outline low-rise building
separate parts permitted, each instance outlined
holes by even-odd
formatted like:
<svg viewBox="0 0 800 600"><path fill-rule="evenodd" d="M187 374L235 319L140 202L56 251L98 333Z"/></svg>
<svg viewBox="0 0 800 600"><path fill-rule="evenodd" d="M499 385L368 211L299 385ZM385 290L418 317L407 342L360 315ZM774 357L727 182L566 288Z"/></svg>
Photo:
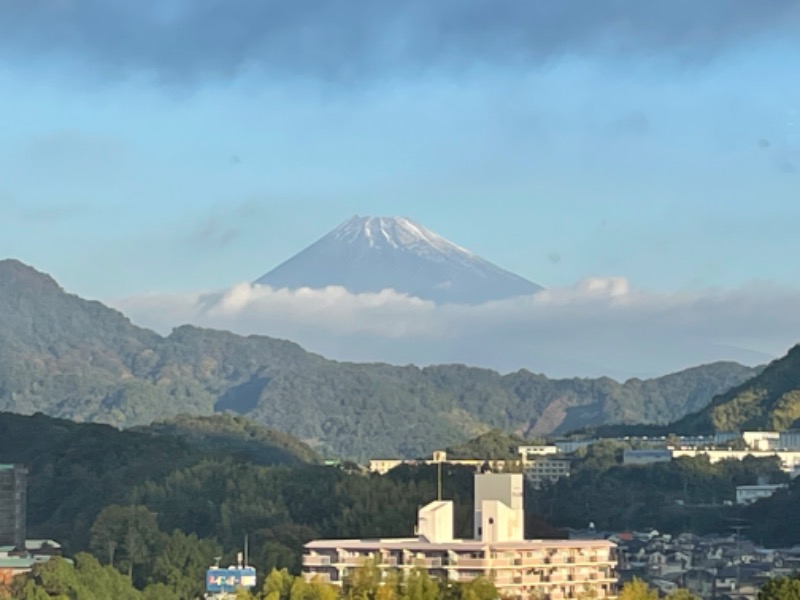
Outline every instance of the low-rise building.
<svg viewBox="0 0 800 600"><path fill-rule="evenodd" d="M758 485L744 485L736 486L736 504L743 505L751 504L761 499L770 497L778 490L787 488L787 484L762 484Z"/></svg>
<svg viewBox="0 0 800 600"><path fill-rule="evenodd" d="M371 459L369 462L369 471L381 474L384 474L393 469L401 465L428 465L445 464L472 467L477 470L488 464L492 468L496 470L502 470L507 461L503 460L468 459L450 458L444 450L433 451L431 459Z"/></svg>
<svg viewBox="0 0 800 600"><path fill-rule="evenodd" d="M555 445L526 445L524 446L519 446L517 450L522 460L531 460L536 457L558 454L560 449Z"/></svg>
<svg viewBox="0 0 800 600"><path fill-rule="evenodd" d="M598 439L593 438L591 439L571 439L555 440L554 444L560 453L565 454L571 454L576 452L579 450L586 448L599 441Z"/></svg>
<svg viewBox="0 0 800 600"><path fill-rule="evenodd" d="M571 468L571 460L566 457L542 455L523 462L523 468L526 476L535 488L539 488L546 484L550 484L555 482L561 478L570 476Z"/></svg>
<svg viewBox="0 0 800 600"><path fill-rule="evenodd" d="M309 580L316 578L340 586L353 570L373 559L382 571L396 570L406 572L419 566L433 576L449 581L466 582L481 576L491 579L503 597L519 599L560 600L580 597L609 598L615 596L617 583L615 545L607 540L525 540L524 535L523 476L517 473L475 473L474 539L454 538L453 501L439 499L419 509L415 537L399 538L333 540L316 540L306 544L303 565L304 577Z"/></svg>
<svg viewBox="0 0 800 600"><path fill-rule="evenodd" d="M56 556L61 556L61 545L52 540L25 540L23 546L0 546L0 591L5 586L9 585L14 576L29 572L37 564L45 562Z"/></svg>
<svg viewBox="0 0 800 600"><path fill-rule="evenodd" d="M623 451L623 465L644 465L662 462L670 462L672 459L672 451L668 449L632 449Z"/></svg>
<svg viewBox="0 0 800 600"><path fill-rule="evenodd" d="M743 431L741 435L744 442L749 449L762 451L771 450L778 448L781 436L779 432L771 431Z"/></svg>

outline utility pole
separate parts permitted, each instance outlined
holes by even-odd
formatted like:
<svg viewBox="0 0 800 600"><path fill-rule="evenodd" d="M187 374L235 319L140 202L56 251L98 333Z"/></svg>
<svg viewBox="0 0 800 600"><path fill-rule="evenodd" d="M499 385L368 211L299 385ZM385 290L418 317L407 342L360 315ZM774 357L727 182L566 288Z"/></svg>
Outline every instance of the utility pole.
<svg viewBox="0 0 800 600"><path fill-rule="evenodd" d="M443 462L439 461L437 467L438 465L437 472L437 500L440 501L442 500L442 463Z"/></svg>

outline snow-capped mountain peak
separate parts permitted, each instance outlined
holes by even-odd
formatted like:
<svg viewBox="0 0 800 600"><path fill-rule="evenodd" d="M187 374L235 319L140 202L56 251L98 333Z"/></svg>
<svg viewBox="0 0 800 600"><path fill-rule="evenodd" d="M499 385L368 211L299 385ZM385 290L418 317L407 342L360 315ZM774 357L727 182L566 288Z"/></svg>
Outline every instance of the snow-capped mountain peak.
<svg viewBox="0 0 800 600"><path fill-rule="evenodd" d="M323 287L340 285L355 293L374 292L389 288L415 296L440 302L475 304L490 300L534 293L542 287L492 264L406 217L388 217L354 216L313 244L260 278L255 282L277 288Z"/></svg>
<svg viewBox="0 0 800 600"><path fill-rule="evenodd" d="M472 253L406 217L375 217L367 216L363 217L356 215L332 231L330 235L336 239L350 242L354 242L363 237L370 246L388 245L395 248L404 247L425 246L445 252L460 252L472 257Z"/></svg>

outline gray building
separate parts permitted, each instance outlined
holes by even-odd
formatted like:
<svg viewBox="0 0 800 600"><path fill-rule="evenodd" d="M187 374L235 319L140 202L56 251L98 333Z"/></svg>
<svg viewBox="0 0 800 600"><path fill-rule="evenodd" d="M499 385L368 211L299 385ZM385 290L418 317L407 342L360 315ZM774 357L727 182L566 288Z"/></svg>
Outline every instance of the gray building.
<svg viewBox="0 0 800 600"><path fill-rule="evenodd" d="M0 546L13 546L17 548L25 548L26 528L27 480L27 470L23 467L18 465L0 464Z"/></svg>

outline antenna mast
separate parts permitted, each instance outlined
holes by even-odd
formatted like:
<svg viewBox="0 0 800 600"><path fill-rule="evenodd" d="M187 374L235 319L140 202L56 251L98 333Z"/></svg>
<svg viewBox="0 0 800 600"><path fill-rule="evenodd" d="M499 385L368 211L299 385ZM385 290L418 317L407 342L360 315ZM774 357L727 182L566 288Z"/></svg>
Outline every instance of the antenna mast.
<svg viewBox="0 0 800 600"><path fill-rule="evenodd" d="M437 500L442 501L442 461L438 462L437 477Z"/></svg>

